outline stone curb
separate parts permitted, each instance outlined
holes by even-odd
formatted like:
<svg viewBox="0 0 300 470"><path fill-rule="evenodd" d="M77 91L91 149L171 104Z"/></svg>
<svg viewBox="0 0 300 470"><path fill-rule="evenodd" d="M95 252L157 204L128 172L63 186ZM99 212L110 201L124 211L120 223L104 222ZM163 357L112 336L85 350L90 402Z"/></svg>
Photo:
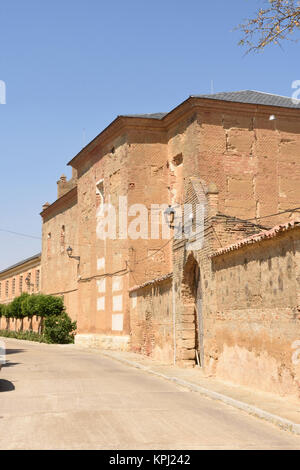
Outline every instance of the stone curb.
<svg viewBox="0 0 300 470"><path fill-rule="evenodd" d="M249 404L239 401L221 393L215 392L190 382L154 371L150 366L145 366L136 362L112 355L106 352L102 351L99 353L104 356L135 368L137 368L154 375L183 386L189 389L199 393L204 396L224 403L235 408L243 411L253 416L271 423L284 430L292 432L293 434L300 435L300 425L279 416L273 414Z"/></svg>

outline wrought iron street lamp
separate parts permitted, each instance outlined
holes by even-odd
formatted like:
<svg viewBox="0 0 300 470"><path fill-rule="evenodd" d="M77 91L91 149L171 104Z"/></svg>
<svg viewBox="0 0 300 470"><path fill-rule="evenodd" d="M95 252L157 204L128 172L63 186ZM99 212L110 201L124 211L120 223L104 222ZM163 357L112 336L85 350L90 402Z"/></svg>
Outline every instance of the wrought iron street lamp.
<svg viewBox="0 0 300 470"><path fill-rule="evenodd" d="M75 259L79 261L80 261L80 256L75 256L71 255L73 254L73 248L70 246L69 246L66 251L69 258L71 259Z"/></svg>

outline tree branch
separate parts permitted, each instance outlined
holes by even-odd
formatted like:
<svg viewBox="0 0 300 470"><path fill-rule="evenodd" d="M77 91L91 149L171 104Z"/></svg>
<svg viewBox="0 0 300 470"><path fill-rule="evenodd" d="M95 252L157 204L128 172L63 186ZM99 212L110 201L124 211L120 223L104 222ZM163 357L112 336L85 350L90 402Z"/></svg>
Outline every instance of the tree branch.
<svg viewBox="0 0 300 470"><path fill-rule="evenodd" d="M294 32L300 32L300 2L297 0L268 0L269 7L264 9L259 9L255 17L247 20L236 28L242 31L243 35L238 45L247 46L247 53L252 52L250 51L258 52L262 51L267 45L273 44L280 45L282 41L287 40L297 41L291 37Z"/></svg>

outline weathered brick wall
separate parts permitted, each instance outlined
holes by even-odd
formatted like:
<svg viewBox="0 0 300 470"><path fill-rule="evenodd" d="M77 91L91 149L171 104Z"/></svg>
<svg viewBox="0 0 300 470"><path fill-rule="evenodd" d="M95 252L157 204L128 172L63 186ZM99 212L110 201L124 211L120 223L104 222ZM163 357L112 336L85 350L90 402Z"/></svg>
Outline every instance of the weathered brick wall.
<svg viewBox="0 0 300 470"><path fill-rule="evenodd" d="M172 277L134 290L130 292L131 302L131 350L149 356L164 363L172 363L174 358L174 331L172 307Z"/></svg>
<svg viewBox="0 0 300 470"><path fill-rule="evenodd" d="M129 186L128 197L129 205L138 203L146 205L148 212L148 235L147 239L129 240L130 256L130 264L132 272L130 279L130 286L136 285L168 273L171 269L171 246L167 239L162 240L162 231L160 226L157 240L151 236L151 205L158 204L158 205L169 204L169 169L167 165L167 156L166 137L164 132L150 129L149 131L143 130L131 130L129 135L130 141L130 150L128 158L128 182ZM129 216L129 223L134 218ZM159 219L162 220L162 214Z"/></svg>
<svg viewBox="0 0 300 470"><path fill-rule="evenodd" d="M211 262L208 255L213 250L253 232L257 223L266 228L286 219L289 214L269 215L297 206L300 197L299 172L300 127L295 110L206 100L193 98L187 101L167 115L162 121L140 118L118 118L76 157L71 163L78 188L77 214L73 212L74 234L78 234L76 254L80 256L79 272L75 272L76 261L47 265L44 277L54 279L55 269L66 268L66 276L74 281L79 274L78 297L73 289L67 297L71 310L78 311L78 332L82 335L100 335L104 341L121 341L123 347L131 332L128 288L165 274L174 270L178 304L176 321L180 325L184 314L186 323L185 332L177 331L179 346L177 352L179 361L194 359L197 324L191 319L193 307L185 301L184 308L180 299L185 266L189 255L185 245L179 241L174 244L174 256L172 260L172 243L161 239L118 239L119 227L117 227L117 239L104 241L97 238L97 211L101 202L95 186L103 179L104 201L117 205L119 196L128 196L128 206L141 203L147 206L149 217L151 204L181 204L186 198L186 186L191 177L200 178L204 186L211 186L217 190L212 192L209 205L219 217L213 221L211 212L206 220L204 249L193 252L192 269L200 268L202 296L209 294L210 301L203 305L204 342L212 336L208 320L216 305L214 277L211 272ZM54 232L63 222L63 215L58 213L52 223ZM66 186L63 180L58 186L64 199ZM56 291L61 290L64 279L55 280ZM44 234L43 257L49 248ZM271 114L276 114L276 122L268 120Z"/></svg>
<svg viewBox="0 0 300 470"><path fill-rule="evenodd" d="M107 341L111 343L120 343L120 348L127 340L129 329L128 304L127 300L128 278L127 265L128 255L127 240L110 239L102 240L97 236L97 225L101 217L98 212L102 203L111 204L118 207L118 197L127 193L127 168L126 163L128 148L126 134L111 140L103 146L98 145L87 154L83 163L78 166L78 200L79 222L79 237L81 260L79 291L80 316L78 326L78 342L103 346L109 347ZM98 181L103 181L103 202L97 190ZM116 238L119 229L117 225Z"/></svg>
<svg viewBox="0 0 300 470"><path fill-rule="evenodd" d="M226 216L222 214L218 213L213 217L211 221L213 226L214 232L214 242L212 248L216 249L216 250L229 245L237 241L247 237L258 233L269 228L263 225L257 224L253 222L249 221L245 221L235 217Z"/></svg>
<svg viewBox="0 0 300 470"><path fill-rule="evenodd" d="M67 193L52 205L44 210L42 214L43 221L42 232L42 256L41 260L42 270L42 292L46 294L63 296L66 310L73 320L78 320L78 288L77 284L79 273L78 262L74 259L70 259L67 254L66 250L70 245L73 249L73 255L78 255L80 251L78 240L78 222L77 193L75 187L71 192Z"/></svg>
<svg viewBox="0 0 300 470"><path fill-rule="evenodd" d="M300 265L300 229L294 229L278 235L271 239L248 245L213 258L212 266L216 289L216 308L207 320L207 326L212 332L212 336L206 340L207 369L218 376L240 384L283 395L292 395L299 396L300 388L300 366L292 363L292 343L296 340L300 340L300 287L299 283Z"/></svg>
<svg viewBox="0 0 300 470"><path fill-rule="evenodd" d="M270 227L286 219L287 214L269 217L265 216L299 206L300 191L299 176L300 126L299 121L293 110L245 105L237 103L224 103L220 104L204 103L200 100L185 116L181 116L168 128L168 148L169 160L181 153L183 157L183 179L193 176L201 178L208 184L212 182L216 184L219 191L219 211L224 214L238 217L242 219L255 218L257 222ZM276 121L269 121L270 114L276 114Z"/></svg>
<svg viewBox="0 0 300 470"><path fill-rule="evenodd" d="M105 145L97 145L87 153L83 162L78 165L78 187L79 241L81 257L79 291L80 316L78 326L78 332L81 336L89 334L112 336L112 341L118 341L117 337L130 335L130 328L128 287L167 272L170 268L170 246L161 251L162 240L148 240L150 232L150 222L146 239L120 238L119 215L118 211L119 197L127 197L128 208L135 204L143 204L147 209L150 217L151 204L159 204L167 202L167 189L164 183L166 164L164 138L162 134L153 130L137 132L134 128L121 136L108 139ZM97 237L97 226L102 216L97 212L101 203L96 193L96 186L98 181L103 181L104 202L112 204L117 210L117 222L116 239L107 238L104 242ZM132 221L138 214L129 216L127 223L129 228ZM120 327L115 328L115 319ZM94 337L95 341L101 340Z"/></svg>
<svg viewBox="0 0 300 470"><path fill-rule="evenodd" d="M212 272L210 254L228 241L232 242L261 231L261 227L249 222L217 213L218 203L218 194L215 184L206 185L204 181L193 177L186 179L184 202L191 205L194 215L197 207L200 203L204 210L204 216L203 225L195 224L195 216L192 224L193 236L188 240L183 236L181 240L174 238L173 247L173 265L176 318L176 336L177 342L176 354L177 362L186 366L193 366L197 360L196 349L199 353L199 360L203 365L207 359L206 341L210 341L214 334L211 328L210 321L216 309L216 289L215 280ZM200 245L192 245L199 238Z"/></svg>

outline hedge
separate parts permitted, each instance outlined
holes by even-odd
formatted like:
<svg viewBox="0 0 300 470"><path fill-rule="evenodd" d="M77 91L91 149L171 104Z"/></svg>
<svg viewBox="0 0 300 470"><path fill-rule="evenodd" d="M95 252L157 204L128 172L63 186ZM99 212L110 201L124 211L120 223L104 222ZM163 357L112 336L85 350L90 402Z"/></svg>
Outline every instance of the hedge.
<svg viewBox="0 0 300 470"><path fill-rule="evenodd" d="M0 337L5 337L19 339L24 340L28 340L38 342L46 342L44 335L39 334L39 333L31 331L19 331L1 330L0 328Z"/></svg>
<svg viewBox="0 0 300 470"><path fill-rule="evenodd" d="M37 341L52 343L58 343L62 344L74 342L74 335L76 328L76 322L72 321L65 311L62 298L49 295L39 294L32 294L24 293L17 297L9 304L0 304L0 317L5 317L8 319L21 319L20 332L13 332L6 330L6 336L17 337L20 339L29 339ZM40 319L39 333L34 333L30 328L29 332L23 332L23 318L33 319L33 315Z"/></svg>

